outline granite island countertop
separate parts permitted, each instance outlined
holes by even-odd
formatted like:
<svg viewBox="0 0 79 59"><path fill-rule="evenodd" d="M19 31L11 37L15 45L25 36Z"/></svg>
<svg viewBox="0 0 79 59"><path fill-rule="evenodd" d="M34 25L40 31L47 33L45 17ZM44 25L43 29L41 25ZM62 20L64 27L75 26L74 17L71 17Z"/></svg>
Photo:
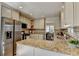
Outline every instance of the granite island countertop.
<svg viewBox="0 0 79 59"><path fill-rule="evenodd" d="M67 43L66 41L62 40L53 40L55 41L42 40L28 39L20 41L17 42L17 44L20 44L27 45L39 48L49 50L49 51L53 51L62 53L70 55L77 56L79 55L79 48L70 48Z"/></svg>

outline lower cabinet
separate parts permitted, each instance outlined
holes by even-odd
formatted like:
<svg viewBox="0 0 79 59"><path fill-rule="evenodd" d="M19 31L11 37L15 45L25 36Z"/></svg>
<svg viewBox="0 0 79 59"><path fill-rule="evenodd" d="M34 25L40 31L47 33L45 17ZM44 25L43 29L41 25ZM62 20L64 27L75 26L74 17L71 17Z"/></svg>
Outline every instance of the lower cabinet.
<svg viewBox="0 0 79 59"><path fill-rule="evenodd" d="M32 34L30 35L31 39L36 39L43 40L44 35L42 34Z"/></svg>
<svg viewBox="0 0 79 59"><path fill-rule="evenodd" d="M50 51L43 49L33 47L26 45L28 46L25 45L17 44L17 50L16 55L19 56L66 56L68 55L57 52Z"/></svg>
<svg viewBox="0 0 79 59"><path fill-rule="evenodd" d="M35 56L66 56L68 55L57 52L45 50L46 49L35 48Z"/></svg>
<svg viewBox="0 0 79 59"><path fill-rule="evenodd" d="M22 46L22 56L33 56L33 48L35 47L26 46Z"/></svg>
<svg viewBox="0 0 79 59"><path fill-rule="evenodd" d="M50 56L55 54L52 54L52 52L42 49L38 48L35 48L35 56Z"/></svg>
<svg viewBox="0 0 79 59"><path fill-rule="evenodd" d="M33 51L34 47L27 46L25 45L17 44L16 55L19 56L33 56Z"/></svg>

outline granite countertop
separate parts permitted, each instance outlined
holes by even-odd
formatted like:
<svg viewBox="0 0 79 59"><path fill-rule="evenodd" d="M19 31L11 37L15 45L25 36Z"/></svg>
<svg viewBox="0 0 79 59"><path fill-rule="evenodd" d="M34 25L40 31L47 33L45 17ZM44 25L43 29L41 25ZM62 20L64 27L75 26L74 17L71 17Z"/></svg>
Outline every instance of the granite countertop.
<svg viewBox="0 0 79 59"><path fill-rule="evenodd" d="M56 40L52 41L42 40L28 39L26 40L18 41L17 44L20 44L27 45L40 48L45 49L52 51L58 52L70 55L77 56L79 55L79 48L70 48L67 43L66 41L62 40Z"/></svg>

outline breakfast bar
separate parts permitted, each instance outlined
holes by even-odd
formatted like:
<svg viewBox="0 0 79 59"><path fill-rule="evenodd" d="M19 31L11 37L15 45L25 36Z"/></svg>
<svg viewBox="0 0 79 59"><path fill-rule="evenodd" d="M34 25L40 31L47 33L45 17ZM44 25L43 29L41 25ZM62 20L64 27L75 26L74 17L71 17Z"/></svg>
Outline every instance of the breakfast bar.
<svg viewBox="0 0 79 59"><path fill-rule="evenodd" d="M25 39L27 40L18 41L17 44L16 55L22 55L23 53L23 57L25 53L25 56L32 55L30 56L35 55L41 56L39 55L47 56L47 55L51 56L55 55L56 56L62 55L60 56L68 56L68 55L72 56L70 55L77 56L79 55L79 48L70 48L67 43L67 41L59 40L50 41L46 40L41 40L29 39ZM44 52L44 53L43 54L43 52ZM30 53L31 53L31 54L30 55ZM39 54L39 53L40 53L41 54Z"/></svg>

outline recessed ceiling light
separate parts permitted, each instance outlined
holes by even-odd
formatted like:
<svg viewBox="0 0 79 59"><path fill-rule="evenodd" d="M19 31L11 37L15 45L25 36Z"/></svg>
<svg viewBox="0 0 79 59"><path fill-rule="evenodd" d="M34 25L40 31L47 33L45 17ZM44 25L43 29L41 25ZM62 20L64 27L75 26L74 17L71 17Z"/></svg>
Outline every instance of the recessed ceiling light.
<svg viewBox="0 0 79 59"><path fill-rule="evenodd" d="M60 6L63 8L64 8L64 6Z"/></svg>
<svg viewBox="0 0 79 59"><path fill-rule="evenodd" d="M40 17L44 17L46 16L42 16Z"/></svg>
<svg viewBox="0 0 79 59"><path fill-rule="evenodd" d="M18 7L21 9L24 7L20 6Z"/></svg>
<svg viewBox="0 0 79 59"><path fill-rule="evenodd" d="M29 14L32 15L32 13Z"/></svg>

